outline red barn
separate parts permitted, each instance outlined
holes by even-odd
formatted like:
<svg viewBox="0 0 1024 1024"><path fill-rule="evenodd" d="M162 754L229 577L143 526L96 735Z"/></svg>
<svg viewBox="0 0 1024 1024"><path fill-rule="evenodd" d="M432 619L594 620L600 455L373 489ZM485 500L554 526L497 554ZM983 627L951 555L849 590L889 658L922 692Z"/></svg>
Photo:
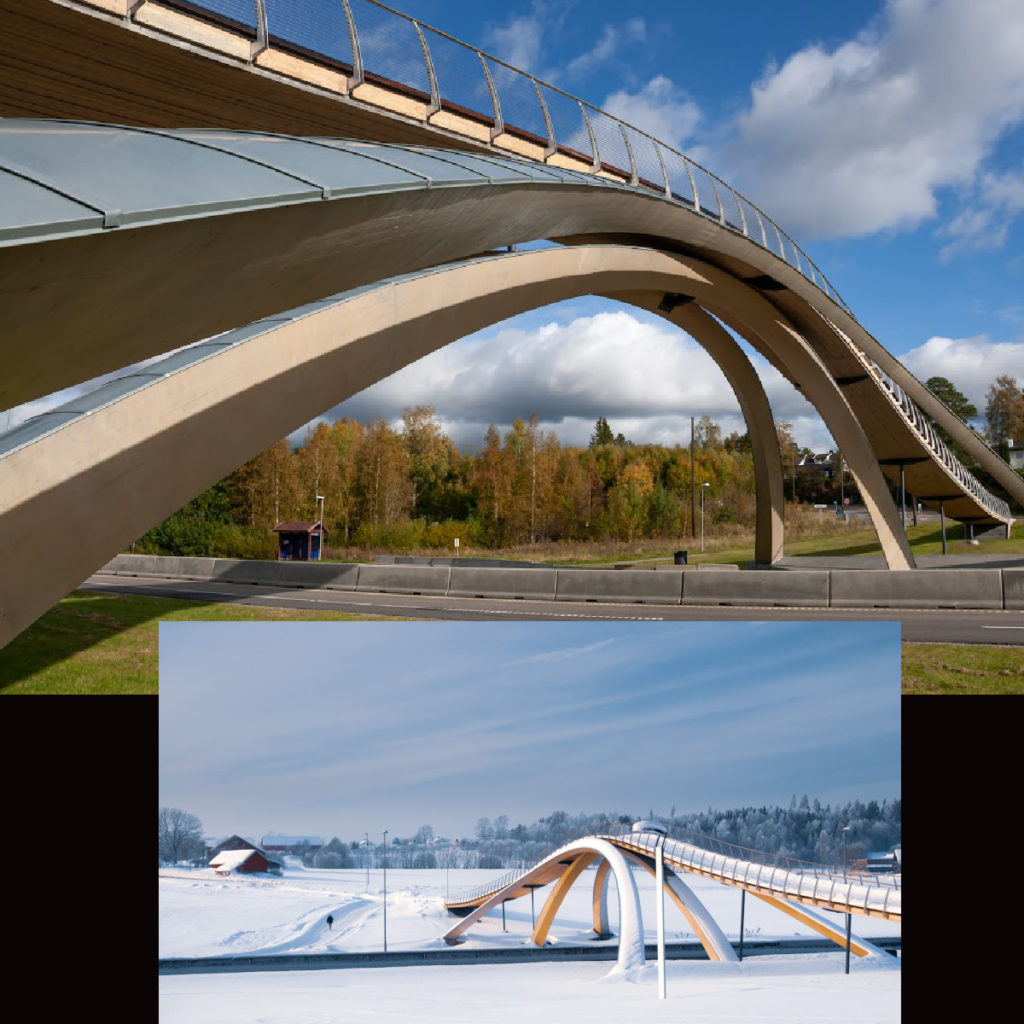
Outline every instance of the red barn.
<svg viewBox="0 0 1024 1024"><path fill-rule="evenodd" d="M264 873L280 867L275 862L269 861L260 851L253 849L245 850L226 850L216 855L211 861L209 866L222 875L228 875L233 872L242 873Z"/></svg>

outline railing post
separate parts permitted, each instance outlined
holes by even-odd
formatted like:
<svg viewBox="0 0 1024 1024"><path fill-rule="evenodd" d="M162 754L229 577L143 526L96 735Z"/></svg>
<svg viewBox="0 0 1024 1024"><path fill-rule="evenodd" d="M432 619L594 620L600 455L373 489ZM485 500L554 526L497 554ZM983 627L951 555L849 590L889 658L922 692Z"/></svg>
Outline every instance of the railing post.
<svg viewBox="0 0 1024 1024"><path fill-rule="evenodd" d="M631 177L630 184L635 188L638 184L638 174L635 156L631 145L629 141L625 126L620 120L618 123L630 162L630 167Z"/></svg>
<svg viewBox="0 0 1024 1024"><path fill-rule="evenodd" d="M557 152L557 146L553 126L548 107L544 99L539 85L536 79L530 76L540 105L546 128L548 140L544 155L546 160Z"/></svg>
<svg viewBox="0 0 1024 1024"><path fill-rule="evenodd" d="M350 43L352 55L353 72L349 84L349 92L353 89L364 82L364 71L357 29L349 0L341 0L343 7L350 38Z"/></svg>
<svg viewBox="0 0 1024 1024"><path fill-rule="evenodd" d="M267 18L265 0L255 0L257 24L256 28L257 36L251 47L250 56L250 62L253 62L258 55L268 48L269 44Z"/></svg>
<svg viewBox="0 0 1024 1024"><path fill-rule="evenodd" d="M426 112L426 121L430 119L433 114L440 110L441 106L438 83L432 57L424 34L418 22L414 21L412 23L419 39L424 58L431 95L431 101Z"/></svg>
<svg viewBox="0 0 1024 1024"><path fill-rule="evenodd" d="M494 124L491 130L491 142L500 135L504 133L504 127L498 94L493 79L482 52L475 51L480 61L485 77L487 86L491 97L492 103Z"/></svg>
<svg viewBox="0 0 1024 1024"><path fill-rule="evenodd" d="M661 148L657 140L651 139L653 145L660 164L664 182L666 199L672 199L673 197L670 180L665 162L661 152Z"/></svg>
<svg viewBox="0 0 1024 1024"><path fill-rule="evenodd" d="M691 185L691 189L693 197L694 207L697 212L701 212L701 207L696 183L688 160L681 154L679 154L681 158Z"/></svg>
<svg viewBox="0 0 1024 1024"><path fill-rule="evenodd" d="M590 118L585 107L581 101L577 101L579 105L587 129L591 144L593 162L592 163L592 172L596 173L601 169L601 163L599 149L596 138Z"/></svg>

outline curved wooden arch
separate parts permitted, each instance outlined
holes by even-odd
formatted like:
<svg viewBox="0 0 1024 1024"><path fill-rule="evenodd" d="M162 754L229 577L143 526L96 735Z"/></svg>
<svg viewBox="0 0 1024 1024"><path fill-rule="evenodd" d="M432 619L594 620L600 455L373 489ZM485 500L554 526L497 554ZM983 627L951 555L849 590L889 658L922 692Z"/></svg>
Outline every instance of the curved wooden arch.
<svg viewBox="0 0 1024 1024"><path fill-rule="evenodd" d="M569 844L551 854L533 868L493 892L442 936L449 945L459 942L460 936L492 909L509 899L520 898L536 887L556 882L555 890L550 894L536 926L533 938L539 945L543 944L552 919L565 894L585 867L598 858L603 858L614 875L620 896L620 928L618 965L622 968L638 966L645 962L644 938L641 909L636 884L624 853L608 840L597 837L585 837Z"/></svg>
<svg viewBox="0 0 1024 1024"><path fill-rule="evenodd" d="M0 533L6 569L0 588L0 643L4 643L143 532L264 448L338 402L456 338L517 313L582 293L687 292L784 366L818 410L842 447L870 510L890 567L905 568L912 563L896 512L868 441L841 392L810 348L777 309L741 281L692 257L617 246L592 246L529 251L462 264L388 283L306 311L299 319L273 320L245 329L245 341L130 394L4 457L2 464L6 486L0 498ZM24 542L31 535L49 538L43 548ZM713 336L704 323L701 335Z"/></svg>

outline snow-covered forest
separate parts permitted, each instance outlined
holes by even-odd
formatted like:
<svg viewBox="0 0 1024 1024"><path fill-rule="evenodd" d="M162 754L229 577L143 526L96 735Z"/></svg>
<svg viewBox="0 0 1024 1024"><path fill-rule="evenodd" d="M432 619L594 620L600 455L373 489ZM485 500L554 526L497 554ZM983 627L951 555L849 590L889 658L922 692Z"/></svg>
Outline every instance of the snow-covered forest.
<svg viewBox="0 0 1024 1024"><path fill-rule="evenodd" d="M584 813L572 815L560 810L529 825L511 825L506 815L478 819L474 836L450 837L437 835L431 825L421 826L414 836L389 838L386 853L389 868L476 868L509 869L531 865L551 851L582 835L623 831L639 818L652 817L669 825L724 842L790 858L836 865L842 862L845 831L847 861L863 858L870 852L887 850L901 840L901 800L855 801L840 805L824 805L805 796L792 798L789 807L745 807L727 810L709 809L697 813L677 814L675 808L660 813L652 808L635 810L633 814ZM380 866L385 851L380 843L363 839L346 842L336 837L319 850L305 855L308 866L331 868Z"/></svg>

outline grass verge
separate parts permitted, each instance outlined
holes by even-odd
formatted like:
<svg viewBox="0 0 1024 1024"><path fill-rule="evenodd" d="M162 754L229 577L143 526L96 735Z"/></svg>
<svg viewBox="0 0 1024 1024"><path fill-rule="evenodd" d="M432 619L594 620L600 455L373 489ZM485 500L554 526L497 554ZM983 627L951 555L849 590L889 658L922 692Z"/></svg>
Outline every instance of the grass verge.
<svg viewBox="0 0 1024 1024"><path fill-rule="evenodd" d="M124 596L78 591L63 600L0 651L0 694L158 694L158 629L160 621L267 621L356 620L377 618L351 614L254 607L228 603L202 603L164 598Z"/></svg>
<svg viewBox="0 0 1024 1024"><path fill-rule="evenodd" d="M968 646L949 644L926 644L904 643L902 647L902 694L1024 694L1024 647Z"/></svg>

